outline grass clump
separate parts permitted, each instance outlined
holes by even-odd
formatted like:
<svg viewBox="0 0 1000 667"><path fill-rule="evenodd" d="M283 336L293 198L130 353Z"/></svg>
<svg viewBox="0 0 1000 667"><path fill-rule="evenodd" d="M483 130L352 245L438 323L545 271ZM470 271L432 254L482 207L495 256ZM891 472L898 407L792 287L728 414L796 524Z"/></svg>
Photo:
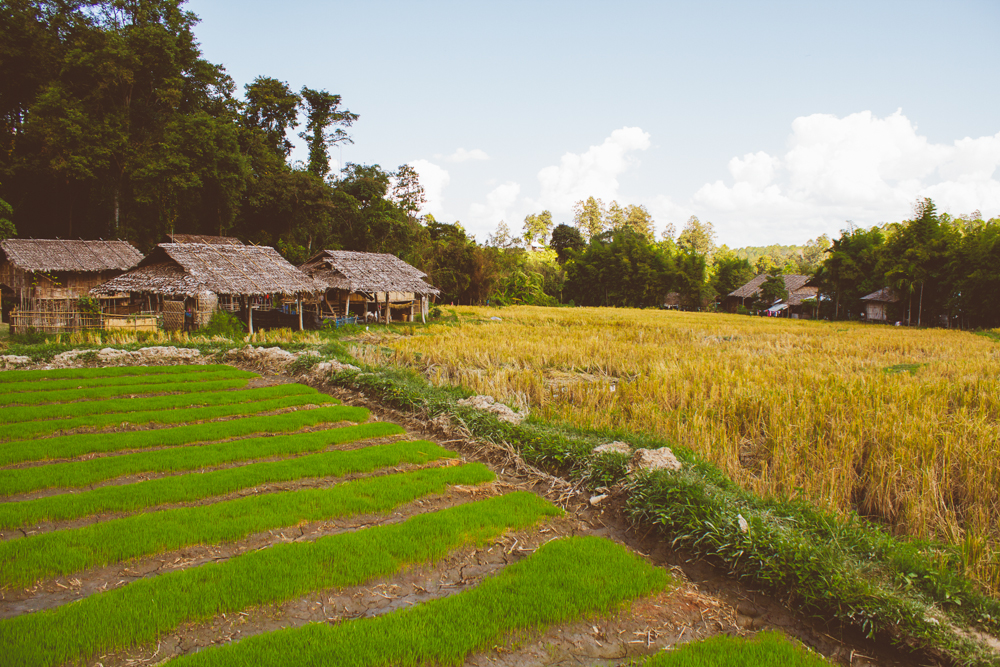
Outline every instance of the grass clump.
<svg viewBox="0 0 1000 667"><path fill-rule="evenodd" d="M80 661L102 652L153 642L162 634L186 623L259 605L276 603L322 589L358 585L376 578L390 576L408 564L439 560L452 550L470 543L481 545L508 529L523 529L562 511L532 493L517 492L410 518L406 522L324 537L314 542L281 544L222 562L150 578L55 609L0 621L0 652L15 664L46 666ZM307 664L298 660L283 664Z"/></svg>
<svg viewBox="0 0 1000 667"><path fill-rule="evenodd" d="M347 451L336 451L311 455L290 460L267 462L203 473L167 477L124 486L107 486L75 494L65 494L12 503L0 503L0 529L27 526L44 521L64 520L102 513L134 511L169 503L190 502L230 493L263 484L312 478L333 477L366 472L403 463L422 464L445 458L455 458L456 454L428 441L402 441Z"/></svg>
<svg viewBox="0 0 1000 667"><path fill-rule="evenodd" d="M141 398L114 399L42 406L8 407L0 408L0 424L11 424L23 422L65 419L113 413L170 410L203 406L236 404L292 396L312 396L334 400L306 385L288 383L244 390L209 392L181 395L170 395Z"/></svg>
<svg viewBox="0 0 1000 667"><path fill-rule="evenodd" d="M356 480L325 489L310 489L248 497L202 506L172 509L149 514L141 514L75 529L50 532L0 543L0 587L25 587L40 579L62 576L88 568L118 563L195 544L216 544L235 541L257 532L295 525L301 522L325 520L365 513L383 512L431 493L440 493L449 485L459 484L472 485L493 481L493 473L481 463L461 466L425 469L380 477Z"/></svg>
<svg viewBox="0 0 1000 667"><path fill-rule="evenodd" d="M240 378L209 381L202 379L195 381L183 381L149 385L133 384L118 386L20 393L0 394L0 406L21 405L28 406L86 400L97 400L125 396L137 396L155 394L212 392L230 389L240 389L245 387L249 380Z"/></svg>
<svg viewBox="0 0 1000 667"><path fill-rule="evenodd" d="M322 450L330 446L348 442L405 434L404 428L389 422L370 422L356 425L290 435L261 438L250 438L207 445L187 446L47 465L17 469L0 470L0 497L49 488L66 488L81 487L130 474L177 472L194 470L236 462L280 456L289 456Z"/></svg>
<svg viewBox="0 0 1000 667"><path fill-rule="evenodd" d="M830 663L821 656L812 652L777 632L766 631L759 633L750 639L720 635L698 642L687 643L669 651L663 651L641 662L633 663L639 667L715 667L721 665L728 667L829 667Z"/></svg>
<svg viewBox="0 0 1000 667"><path fill-rule="evenodd" d="M214 311L208 323L197 331L199 336L211 337L221 337L236 341L242 339L246 334L246 328L243 324L237 317L222 309Z"/></svg>
<svg viewBox="0 0 1000 667"><path fill-rule="evenodd" d="M271 416L250 417L220 422L151 430L103 434L67 435L28 441L17 441L0 444L0 465L31 461L77 457L85 454L181 445L214 441L262 433L282 433L320 424L345 421L364 422L371 414L364 408L338 405Z"/></svg>
<svg viewBox="0 0 1000 667"><path fill-rule="evenodd" d="M613 611L629 600L664 588L669 581L666 574L609 540L593 537L574 537L550 541L529 557L508 567L471 590L373 618L364 618L333 625L316 623L251 637L243 641L185 656L169 664L182 666L325 664L343 667L443 665L460 666L471 653L505 642L512 634L533 630L588 614Z"/></svg>
<svg viewBox="0 0 1000 667"><path fill-rule="evenodd" d="M106 378L131 376L170 375L180 375L192 373L227 371L236 370L224 364L210 365L139 366L58 369L48 370L16 370L0 371L0 384L15 383L42 380L77 379Z"/></svg>
<svg viewBox="0 0 1000 667"><path fill-rule="evenodd" d="M172 374L102 377L74 379L58 379L18 382L9 382L2 385L4 395L24 392L53 391L72 389L86 389L127 385L151 385L184 382L203 382L216 380L260 377L255 373L232 368L225 370L198 370L180 374Z"/></svg>
<svg viewBox="0 0 1000 667"><path fill-rule="evenodd" d="M14 424L6 426L0 436L0 442L21 439L27 439L72 429L96 430L124 424L135 425L155 424L160 425L194 422L203 422L233 416L247 416L282 409L307 405L327 405L340 403L336 399L322 394L304 394L278 397L260 401L167 410L162 409L131 412L124 415L118 413L88 416L69 419Z"/></svg>

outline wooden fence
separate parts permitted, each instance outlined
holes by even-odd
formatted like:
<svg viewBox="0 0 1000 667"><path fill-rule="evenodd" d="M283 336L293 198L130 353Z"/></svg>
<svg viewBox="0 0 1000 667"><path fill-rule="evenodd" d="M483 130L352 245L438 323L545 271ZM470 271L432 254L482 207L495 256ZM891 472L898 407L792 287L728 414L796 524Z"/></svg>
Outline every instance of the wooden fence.
<svg viewBox="0 0 1000 667"><path fill-rule="evenodd" d="M45 334L62 333L89 330L126 330L152 332L160 328L156 313L141 313L129 315L108 315L97 313L74 311L25 311L13 310L10 316L10 334L20 334L32 330Z"/></svg>

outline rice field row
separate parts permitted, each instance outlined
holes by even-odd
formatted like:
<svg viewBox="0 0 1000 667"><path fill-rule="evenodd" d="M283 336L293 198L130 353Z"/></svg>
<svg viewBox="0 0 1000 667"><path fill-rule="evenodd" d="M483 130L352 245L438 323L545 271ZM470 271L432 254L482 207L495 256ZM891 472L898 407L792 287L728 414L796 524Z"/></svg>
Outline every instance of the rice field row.
<svg viewBox="0 0 1000 667"><path fill-rule="evenodd" d="M119 433L73 433L50 437L27 428L30 438L0 444L0 461L21 467L0 468L0 591L0 664L48 665L77 664L127 665L173 659L169 664L459 664L475 652L489 651L540 628L628 609L629 601L663 592L669 581L665 571L606 539L587 537L553 539L578 531L561 510L533 492L506 490L484 464L463 462L456 453L430 441L410 439L397 424L373 421L368 410L342 405L319 407L330 399L304 389L221 390L216 386L203 393L132 399L134 413L119 399L86 398L83 411L31 415L22 407L0 407L0 423L34 425L75 423L72 429L150 420L163 428ZM415 605L380 614L377 602L356 618L338 615L338 622L305 622L283 610L319 596L320 603L342 592L347 599L407 580L418 595ZM318 407L263 417L255 411L291 399ZM131 387L215 386L193 381ZM18 382L0 381L0 399ZM492 576L467 574L484 563ZM218 630L219 623L243 628L235 633ZM142 378L140 368L114 377ZM291 628L275 631L272 615ZM190 423L224 415L230 421ZM197 651L197 647L226 643L219 649ZM161 373L179 379L192 372ZM36 372L31 382L48 382Z"/></svg>

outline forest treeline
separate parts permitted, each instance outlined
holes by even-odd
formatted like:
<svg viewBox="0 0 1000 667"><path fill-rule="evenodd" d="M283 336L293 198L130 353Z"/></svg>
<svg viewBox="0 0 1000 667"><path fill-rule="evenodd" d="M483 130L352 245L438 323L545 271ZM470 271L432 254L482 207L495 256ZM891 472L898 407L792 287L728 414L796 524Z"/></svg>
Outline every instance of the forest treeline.
<svg viewBox="0 0 1000 667"><path fill-rule="evenodd" d="M350 164L331 172L330 149L351 139L349 129L359 119L336 93L306 86L298 90L264 73L239 90L223 66L205 61L192 31L198 17L184 10L182 0L6 0L0 8L0 235L45 238L124 238L146 252L171 232L235 236L247 242L273 246L295 264L322 248L393 253L427 272L446 302L653 307L675 292L683 307L707 309L758 273L813 275L827 298L819 304L821 317L857 318L863 310L862 295L889 286L900 296L892 317L923 324L975 327L1000 327L1000 218L983 222L978 214L957 218L937 213L931 201L918 202L913 219L866 229L849 228L836 240L822 236L803 245L732 249L716 246L712 225L692 216L678 233L669 223L657 239L649 210L590 197L577 203L572 220L556 224L548 210L527 216L517 231L502 223L480 244L460 226L419 215L426 199L417 174L408 164L390 170L377 165ZM308 146L308 160L293 162L289 134L297 132Z"/></svg>

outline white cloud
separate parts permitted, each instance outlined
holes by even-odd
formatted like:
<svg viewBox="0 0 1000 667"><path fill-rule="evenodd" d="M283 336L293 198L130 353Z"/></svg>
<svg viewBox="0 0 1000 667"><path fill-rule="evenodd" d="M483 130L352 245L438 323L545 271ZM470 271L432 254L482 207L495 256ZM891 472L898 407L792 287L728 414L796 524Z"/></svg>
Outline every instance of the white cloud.
<svg viewBox="0 0 1000 667"><path fill-rule="evenodd" d="M443 191L450 181L450 176L447 170L426 160L421 159L408 163L418 172L420 183L425 190L426 203L420 212L424 214L429 213L437 218L444 215L444 202Z"/></svg>
<svg viewBox="0 0 1000 667"><path fill-rule="evenodd" d="M559 164L543 168L538 174L541 190L538 200L532 202L536 208L551 210L555 213L565 215L570 212L574 203L591 195L608 201L616 198L619 186L618 177L631 164L630 153L649 149L651 136L638 127L624 127L615 131L600 145L592 146L583 154L567 153L561 157Z"/></svg>
<svg viewBox="0 0 1000 667"><path fill-rule="evenodd" d="M520 222L508 216L517 200L521 189L518 183L509 181L499 185L487 195L485 204L475 203L470 206L471 222L470 231L475 231L477 238L485 239L487 234L491 233L500 221L504 220L515 233L520 230Z"/></svg>
<svg viewBox="0 0 1000 667"><path fill-rule="evenodd" d="M447 161L459 163L473 160L478 161L490 160L488 154L484 151L480 149L467 150L463 148L458 148L455 152L445 158Z"/></svg>
<svg viewBox="0 0 1000 667"><path fill-rule="evenodd" d="M976 139L966 138L947 144L932 144L901 111L881 119L866 111L840 118L823 113L794 119L788 149L781 157L759 152L733 158L728 164L733 183L726 185L722 180L703 185L694 195L691 202L700 217L714 221L722 241L732 244L757 244L801 241L824 232L836 234L848 218L861 225L906 219L916 198L933 197L940 210L960 214L977 209L995 215L1000 212L1000 182L994 177L1000 162L1000 134Z"/></svg>

